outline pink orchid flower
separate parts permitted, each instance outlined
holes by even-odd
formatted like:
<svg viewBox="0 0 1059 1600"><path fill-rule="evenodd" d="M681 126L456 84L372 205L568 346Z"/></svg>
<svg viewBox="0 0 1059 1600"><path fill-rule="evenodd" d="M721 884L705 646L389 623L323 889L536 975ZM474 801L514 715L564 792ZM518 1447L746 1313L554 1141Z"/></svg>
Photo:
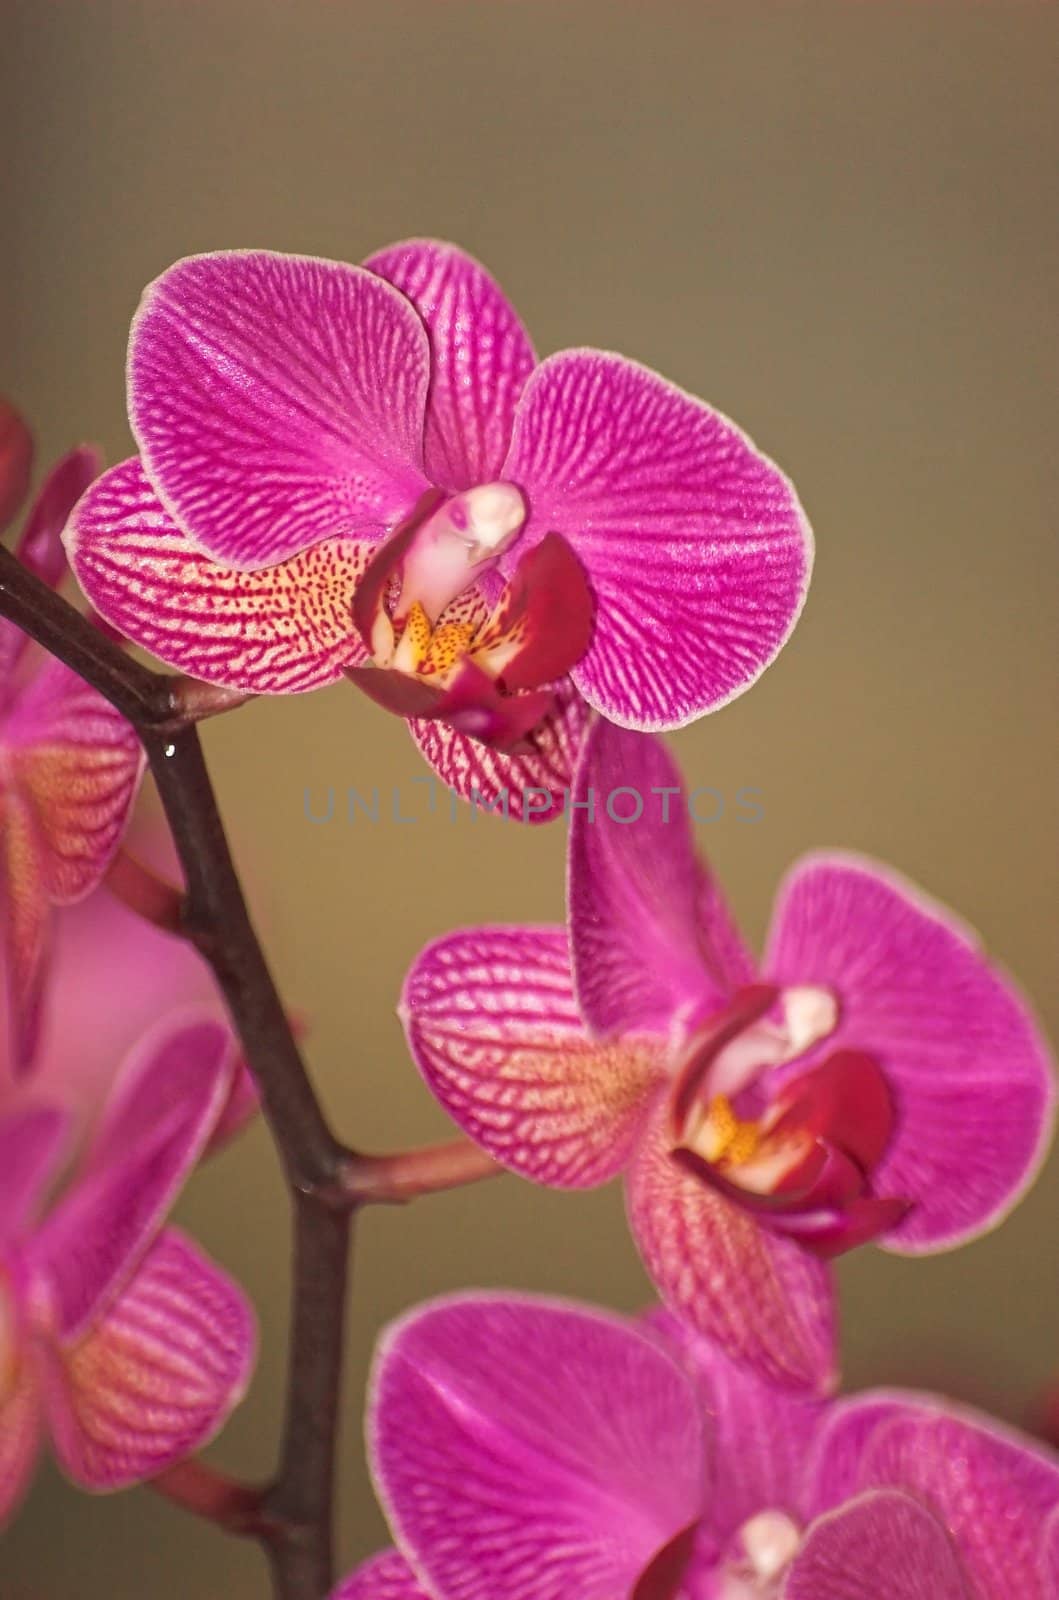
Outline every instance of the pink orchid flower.
<svg viewBox="0 0 1059 1600"><path fill-rule="evenodd" d="M132 329L128 367L130 420L140 455L107 473L80 504L66 534L72 565L95 608L122 632L180 670L213 683L257 693L298 693L351 676L376 700L407 718L425 757L452 788L492 803L506 789L516 812L538 820L558 812L590 705L620 723L654 729L678 726L722 705L751 685L784 645L804 601L811 563L810 529L789 481L723 416L631 360L594 350L564 351L539 362L514 310L481 265L450 244L415 240L382 250L360 267L258 251L218 253L179 261L148 288ZM554 798L545 810L521 800L533 786Z"/></svg>
<svg viewBox="0 0 1059 1600"><path fill-rule="evenodd" d="M367 1426L372 1476L398 1545L359 1568L332 1600L710 1600L1009 1600L1048 1600L1046 1569L1059 1502L1059 1460L999 1425L930 1396L877 1392L826 1405L779 1391L664 1315L640 1327L590 1309L526 1296L468 1295L434 1302L397 1322L383 1337L373 1370Z"/></svg>
<svg viewBox="0 0 1059 1600"><path fill-rule="evenodd" d="M428 1084L452 1117L497 1160L528 1178L557 1187L592 1187L625 1172L630 1226L662 1299L732 1354L782 1383L826 1387L833 1381L834 1311L829 1256L876 1236L890 1250L913 1254L958 1246L1000 1222L1040 1167L1052 1133L1056 1092L1047 1050L1021 997L987 961L969 930L890 871L858 857L811 855L794 866L780 889L764 962L757 970L707 869L697 860L677 772L660 741L597 722L585 743L569 850L569 927L488 927L449 934L422 952L407 977L401 1009L411 1051ZM630 814L629 794L645 803L638 822L613 820Z"/></svg>
<svg viewBox="0 0 1059 1600"><path fill-rule="evenodd" d="M0 1117L0 1522L12 1514L29 1484L45 1428L61 1466L75 1483L95 1491L118 1489L152 1477L200 1447L215 1433L244 1392L255 1354L254 1316L240 1289L186 1237L163 1222L183 1183L224 1123L237 1079L229 1030L211 1020L164 1024L129 1057L72 1179L49 1207L41 1206L64 1153L71 1117L61 1104L24 1105Z"/></svg>
<svg viewBox="0 0 1059 1600"><path fill-rule="evenodd" d="M131 726L96 692L59 661L28 646L27 636L11 622L0 618L0 885L6 916L5 955L14 1068L20 1072L31 1068L38 1040L42 995L49 954L52 908L79 901L100 881L120 842L143 769L143 753ZM60 535L71 509L101 469L96 451L80 446L54 465L33 505L15 550L21 562L54 588L67 573ZM0 507L11 513L29 475L29 435L14 412L0 405Z"/></svg>

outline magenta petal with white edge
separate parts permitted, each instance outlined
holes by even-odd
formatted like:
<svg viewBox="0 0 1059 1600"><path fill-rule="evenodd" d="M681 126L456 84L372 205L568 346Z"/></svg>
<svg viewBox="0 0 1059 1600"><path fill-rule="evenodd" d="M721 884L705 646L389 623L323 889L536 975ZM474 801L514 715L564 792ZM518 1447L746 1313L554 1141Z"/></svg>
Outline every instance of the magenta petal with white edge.
<svg viewBox="0 0 1059 1600"><path fill-rule="evenodd" d="M362 661L366 654L352 623L352 598L371 553L371 544L348 538L329 539L264 571L244 572L211 561L182 534L155 494L138 459L133 458L106 472L81 500L64 534L71 567L96 611L123 634L174 668L208 682L260 694L301 692L339 681L346 666Z"/></svg>
<svg viewBox="0 0 1059 1600"><path fill-rule="evenodd" d="M364 269L307 257L248 251L190 257L177 263L147 288L133 324L128 363L129 414L149 477L167 509L191 540L221 564L251 570L275 564L327 538L378 533L408 511L428 485L422 469L422 435L430 359L425 328L404 296Z"/></svg>
<svg viewBox="0 0 1059 1600"><path fill-rule="evenodd" d="M44 1189L55 1172L69 1132L71 1119L66 1112L54 1107L33 1106L11 1112L0 1120L0 1247L15 1240L33 1219L39 1209ZM0 1283L0 1351L4 1335L3 1287Z"/></svg>
<svg viewBox="0 0 1059 1600"><path fill-rule="evenodd" d="M627 1208L631 1230L647 1270L665 1303L699 1332L716 1341L728 1357L750 1366L769 1381L800 1390L827 1392L834 1386L836 1373L834 1289L829 1269L797 1245L762 1227L754 1218L677 1164L669 1154L668 1107L662 1097L633 1159L627 1176Z"/></svg>
<svg viewBox="0 0 1059 1600"><path fill-rule="evenodd" d="M860 1397L838 1406L819 1438L815 1466L814 1501L822 1509L858 1490L885 1486L906 1489L928 1504L950 1530L969 1572L984 1595L1025 1600L1049 1600L1049 1591L1039 1589L1041 1529L1059 1504L1059 1456L985 1416L926 1396L885 1391Z"/></svg>
<svg viewBox="0 0 1059 1600"><path fill-rule="evenodd" d="M397 1539L433 1592L475 1600L604 1600L627 1595L654 1555L702 1513L704 1436L692 1389L681 1370L647 1337L617 1319L556 1302L519 1297L469 1296L435 1303L399 1322L384 1335L375 1364L368 1428L373 1477Z"/></svg>
<svg viewBox="0 0 1059 1600"><path fill-rule="evenodd" d="M0 1529L10 1519L20 1504L30 1484L40 1449L42 1430L40 1395L35 1371L31 1363L21 1358L21 1352L15 1352L13 1372L5 1377L5 1389L0 1395ZM0 1337L4 1333L2 1320L6 1314L6 1308L0 1300Z"/></svg>
<svg viewBox="0 0 1059 1600"><path fill-rule="evenodd" d="M532 751L518 754L504 754L438 721L421 720L409 722L410 731L423 756L444 785L480 810L531 824L554 820L563 815L569 796L577 760L591 714L587 705L570 683L558 687L555 707L531 733Z"/></svg>
<svg viewBox="0 0 1059 1600"><path fill-rule="evenodd" d="M200 1448L217 1432L245 1392L254 1360L256 1338L254 1314L241 1289L182 1234L169 1228L155 1242L122 1292L82 1340L50 1356L45 1398L55 1450L64 1469L79 1485L109 1491L150 1478Z"/></svg>
<svg viewBox="0 0 1059 1600"><path fill-rule="evenodd" d="M229 1100L235 1063L228 1030L220 1022L204 1021L185 1025L169 1022L134 1055L121 1076L85 1163L76 1180L27 1245L27 1264L49 1284L59 1334L69 1342L83 1333L134 1268L203 1151Z"/></svg>
<svg viewBox="0 0 1059 1600"><path fill-rule="evenodd" d="M813 1523L782 1589L783 1600L876 1600L984 1600L966 1582L958 1556L943 1524L913 1497L893 1490L868 1493Z"/></svg>
<svg viewBox="0 0 1059 1600"><path fill-rule="evenodd" d="M682 1022L692 1027L704 1014L724 1007L736 987L753 981L753 965L713 879L697 856L684 799L681 775L660 740L621 729L600 718L586 737L577 776L569 849L568 893L574 975L581 1012L590 1030L603 1036L640 1028L665 1035Z"/></svg>
<svg viewBox="0 0 1059 1600"><path fill-rule="evenodd" d="M807 857L792 867L777 896L764 973L772 982L832 987L840 1005L838 1030L826 1041L829 1052L847 1046L873 1056L887 1078L895 1100L896 1126L891 1144L871 1176L874 1193L913 1200L908 1216L881 1241L891 1249L914 1254L958 1245L1002 1221L1035 1177L1053 1134L1056 1086L1048 1050L1027 1006L1014 985L990 964L971 930L897 874L865 858L831 853Z"/></svg>
<svg viewBox="0 0 1059 1600"><path fill-rule="evenodd" d="M404 1557L395 1550L389 1550L372 1557L360 1567L333 1593L331 1600L432 1600L431 1596L418 1582L412 1569Z"/></svg>
<svg viewBox="0 0 1059 1600"><path fill-rule="evenodd" d="M727 1358L716 1343L700 1336L685 1321L660 1308L645 1318L647 1329L680 1359L698 1390L702 1412L710 1419L710 1449L715 1464L705 1524L721 1548L745 1521L765 1510L781 1511L798 1523L806 1517L805 1463L828 1410L828 1404L777 1386Z"/></svg>
<svg viewBox="0 0 1059 1600"><path fill-rule="evenodd" d="M425 324L431 345L431 375L425 427L425 467L432 481L452 491L497 480L507 452L518 398L536 358L520 319L492 277L477 261L454 245L432 240L408 240L378 252L363 264L407 295Z"/></svg>
<svg viewBox="0 0 1059 1600"><path fill-rule="evenodd" d="M598 1185L615 1176L628 1160L643 1127L653 1085L662 1066L660 1051L649 1039L597 1046L585 1036L572 991L566 934L562 928L512 926L471 929L445 936L422 951L406 978L400 1009L411 1053L432 1092L452 1118L493 1157L519 1174L550 1186L576 1188Z"/></svg>
<svg viewBox="0 0 1059 1600"><path fill-rule="evenodd" d="M651 371L614 354L573 349L548 358L530 375L516 414L511 450L501 473L528 496L531 520L517 546L555 530L569 541L585 567L597 601L595 640L571 676L587 700L612 720L626 726L655 730L679 726L717 708L748 688L775 657L790 634L804 601L813 552L809 526L791 484L730 421Z"/></svg>

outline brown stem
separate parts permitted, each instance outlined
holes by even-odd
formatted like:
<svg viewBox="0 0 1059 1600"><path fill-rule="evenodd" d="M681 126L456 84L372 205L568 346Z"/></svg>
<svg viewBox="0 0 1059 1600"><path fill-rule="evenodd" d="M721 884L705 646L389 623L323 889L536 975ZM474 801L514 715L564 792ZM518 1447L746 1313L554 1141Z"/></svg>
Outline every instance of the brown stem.
<svg viewBox="0 0 1059 1600"><path fill-rule="evenodd" d="M342 1177L343 1189L353 1202L401 1203L423 1195L444 1191L502 1175L505 1169L469 1140L463 1138L424 1148L395 1154L360 1155L350 1160Z"/></svg>
<svg viewBox="0 0 1059 1600"><path fill-rule="evenodd" d="M148 1487L174 1504L199 1517L212 1522L227 1532L243 1536L262 1537L265 1519L263 1509L264 1491L232 1479L196 1458L190 1458L175 1465L149 1482Z"/></svg>

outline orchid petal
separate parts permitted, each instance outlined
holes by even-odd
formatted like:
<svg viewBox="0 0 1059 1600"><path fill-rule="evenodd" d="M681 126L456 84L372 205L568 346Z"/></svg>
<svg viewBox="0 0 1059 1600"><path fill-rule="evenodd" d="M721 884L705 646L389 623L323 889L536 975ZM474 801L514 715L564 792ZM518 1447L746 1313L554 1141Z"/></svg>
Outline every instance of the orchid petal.
<svg viewBox="0 0 1059 1600"><path fill-rule="evenodd" d="M78 1338L119 1290L152 1239L228 1104L234 1067L229 1031L219 1022L201 1021L187 1024L167 1022L131 1058L117 1084L79 1177L26 1247L28 1264L49 1283L59 1333L67 1342Z"/></svg>
<svg viewBox="0 0 1059 1600"><path fill-rule="evenodd" d="M409 723L410 731L424 758L445 785L476 808L529 823L544 823L563 815L569 799L573 770L591 716L585 702L568 682L556 689L555 708L531 732L532 751L512 755L493 749L439 721L419 720Z"/></svg>
<svg viewBox="0 0 1059 1600"><path fill-rule="evenodd" d="M839 1025L827 1042L828 1050L846 1046L873 1056L887 1078L895 1100L896 1130L871 1180L875 1193L907 1197L916 1204L884 1241L889 1248L911 1254L954 1246L1000 1222L1034 1179L1049 1144L1054 1120L1055 1088L1047 1049L1017 989L988 962L971 932L897 875L864 858L817 854L796 864L779 890L765 968L773 982L830 986L839 1002Z"/></svg>
<svg viewBox="0 0 1059 1600"><path fill-rule="evenodd" d="M485 927L451 934L426 947L407 976L400 1007L411 1052L425 1080L448 1114L497 1161L534 1181L562 1188L590 1187L608 1181L624 1167L641 1132L653 1084L662 1064L659 1048L649 1039L598 1047L585 1037L573 997L565 933L561 928Z"/></svg>
<svg viewBox="0 0 1059 1600"><path fill-rule="evenodd" d="M731 1361L714 1341L702 1337L684 1320L659 1307L644 1320L651 1333L678 1357L696 1386L703 1414L710 1419L710 1447L714 1463L707 1517L708 1530L720 1549L744 1522L767 1506L801 1522L805 1513L805 1461L814 1440L827 1414L828 1404L762 1379L755 1371Z"/></svg>
<svg viewBox="0 0 1059 1600"><path fill-rule="evenodd" d="M95 449L82 445L69 452L51 469L34 502L15 551L19 562L51 588L56 588L66 573L66 561L61 539L63 528L76 502L101 471L102 459ZM10 620L4 619L0 621L0 684L10 684L11 676L29 641L29 635Z"/></svg>
<svg viewBox="0 0 1059 1600"><path fill-rule="evenodd" d="M0 1248L13 1242L34 1219L44 1190L55 1172L69 1133L70 1119L64 1111L50 1106L31 1106L10 1112L0 1120ZM2 1378L4 1328L3 1287L0 1283L0 1383Z"/></svg>
<svg viewBox="0 0 1059 1600"><path fill-rule="evenodd" d="M29 486L34 450L32 436L19 412L7 401L0 396L0 533L6 528L22 503Z"/></svg>
<svg viewBox="0 0 1059 1600"><path fill-rule="evenodd" d="M931 1397L886 1392L866 1395L836 1408L817 1444L814 1502L822 1506L859 1489L893 1486L906 1489L927 1503L948 1528L973 1578L986 1596L1016 1594L1028 1600L1047 1600L1047 1591L1038 1589L1041 1528L1059 1503L1059 1457L988 1418Z"/></svg>
<svg viewBox="0 0 1059 1600"><path fill-rule="evenodd" d="M56 1452L66 1473L85 1488L110 1491L150 1478L197 1450L217 1432L245 1392L254 1359L255 1329L253 1312L240 1288L177 1230L167 1229L151 1247L130 1282L83 1340L62 1350L50 1363L46 1392L49 1420Z"/></svg>
<svg viewBox="0 0 1059 1600"><path fill-rule="evenodd" d="M652 730L680 726L724 704L749 687L777 655L798 618L808 583L812 547L809 526L790 483L727 419L647 369L616 355L573 349L548 358L529 376L516 414L511 449L501 474L524 490L532 514L520 544L554 530L569 540L586 569L597 602L595 639L572 677L590 704L621 725Z"/></svg>
<svg viewBox="0 0 1059 1600"><path fill-rule="evenodd" d="M254 571L298 554L323 540L382 531L408 509L427 486L422 470L421 443L430 354L424 328L405 298L369 271L312 258L247 251L189 257L170 268L146 290L131 333L128 370L130 420L150 479L167 510L192 542L222 565Z"/></svg>
<svg viewBox="0 0 1059 1600"><path fill-rule="evenodd" d="M11 786L0 794L0 883L4 912L4 954L11 1071L16 1078L26 1074L33 1066L39 1047L45 990L45 979L50 959L52 919L46 885L44 849L36 819L24 796Z"/></svg>
<svg viewBox="0 0 1059 1600"><path fill-rule="evenodd" d="M0 1392L0 1529L8 1522L18 1508L31 1482L40 1449L42 1432L39 1388L33 1365L23 1358L23 1352L15 1351L13 1373L3 1375L4 1388ZM0 1300L0 1319L6 1313Z"/></svg>
<svg viewBox="0 0 1059 1600"><path fill-rule="evenodd" d="M1059 1594L1059 1506L1056 1511L1049 1517L1042 1542L1040 1557L1040 1575L1041 1591L1044 1596Z"/></svg>
<svg viewBox="0 0 1059 1600"><path fill-rule="evenodd" d="M825 1391L834 1385L835 1371L833 1287L829 1270L795 1244L772 1233L744 1210L686 1171L670 1154L665 1102L661 1099L627 1173L627 1203L630 1226L648 1272L666 1304L700 1333L715 1340L728 1357L754 1368L762 1377L791 1388Z"/></svg>
<svg viewBox="0 0 1059 1600"><path fill-rule="evenodd" d="M368 1427L373 1476L397 1540L433 1592L476 1600L609 1600L628 1592L653 1557L702 1512L704 1437L689 1383L677 1366L645 1336L613 1318L563 1304L519 1297L467 1296L436 1303L399 1322L384 1336L376 1362Z"/></svg>
<svg viewBox="0 0 1059 1600"><path fill-rule="evenodd" d="M372 546L349 538L328 539L268 570L247 573L214 563L192 545L164 510L135 457L106 472L79 503L65 534L71 565L85 593L101 617L172 667L208 682L261 694L301 692L339 681L346 666L365 657L350 616L353 596Z"/></svg>
<svg viewBox="0 0 1059 1600"><path fill-rule="evenodd" d="M569 902L574 971L579 1003L589 1029L603 1036L638 1029L668 1033L679 1018L689 1028L705 1013L722 1008L736 988L753 981L753 965L713 877L698 858L684 802L681 776L661 741L622 730L600 718L586 736L578 769L569 850ZM643 814L624 822L618 791L629 791Z"/></svg>
<svg viewBox="0 0 1059 1600"><path fill-rule="evenodd" d="M536 358L522 323L495 281L477 261L451 244L419 239L396 244L373 255L364 264L408 297L426 326L431 348L431 374L426 416L424 452L426 469L432 480L448 489L460 490L497 479L507 450L517 401Z"/></svg>
<svg viewBox="0 0 1059 1600"><path fill-rule="evenodd" d="M387 1550L371 1558L357 1569L332 1595L331 1600L431 1600L431 1596L419 1584L413 1571L404 1557L397 1550Z"/></svg>
<svg viewBox="0 0 1059 1600"><path fill-rule="evenodd" d="M872 1600L975 1600L974 1590L966 1583L957 1554L943 1525L913 1497L896 1491L877 1491L862 1496L812 1524L782 1589L783 1600L862 1600L869 1594Z"/></svg>

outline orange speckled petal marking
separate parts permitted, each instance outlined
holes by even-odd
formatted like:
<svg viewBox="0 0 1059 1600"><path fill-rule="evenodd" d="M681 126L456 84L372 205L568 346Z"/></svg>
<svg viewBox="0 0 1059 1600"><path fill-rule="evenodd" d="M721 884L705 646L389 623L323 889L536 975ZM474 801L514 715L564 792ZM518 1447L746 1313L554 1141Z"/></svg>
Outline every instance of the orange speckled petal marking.
<svg viewBox="0 0 1059 1600"><path fill-rule="evenodd" d="M217 1431L244 1393L255 1354L254 1316L241 1290L178 1231L169 1229L155 1243L131 1282L91 1331L73 1347L50 1356L46 1394L48 1415L56 1453L65 1471L79 1484L97 1490L117 1489L153 1476L202 1446Z"/></svg>
<svg viewBox="0 0 1059 1600"><path fill-rule="evenodd" d="M340 680L343 668L367 659L352 622L352 596L372 550L372 542L347 537L327 539L278 565L251 573L220 567L195 548L163 509L136 458L105 473L81 500L66 528L65 543L74 572L95 609L120 631L170 665L208 682L260 694L301 692Z"/></svg>
<svg viewBox="0 0 1059 1600"><path fill-rule="evenodd" d="M540 1183L563 1188L590 1187L607 1181L623 1169L637 1140L663 1060L662 1042L644 1038L600 1047L587 1038L574 1003L565 931L559 928L485 927L452 934L427 947L415 962L406 981L401 1008L412 1054L432 1091L453 1119L500 1163Z"/></svg>
<svg viewBox="0 0 1059 1600"><path fill-rule="evenodd" d="M827 1390L835 1378L833 1289L829 1269L795 1244L765 1230L750 1215L682 1169L669 1156L664 1099L659 1102L629 1170L627 1200L630 1224L647 1269L665 1302L733 1359L752 1366L768 1379L790 1387Z"/></svg>

